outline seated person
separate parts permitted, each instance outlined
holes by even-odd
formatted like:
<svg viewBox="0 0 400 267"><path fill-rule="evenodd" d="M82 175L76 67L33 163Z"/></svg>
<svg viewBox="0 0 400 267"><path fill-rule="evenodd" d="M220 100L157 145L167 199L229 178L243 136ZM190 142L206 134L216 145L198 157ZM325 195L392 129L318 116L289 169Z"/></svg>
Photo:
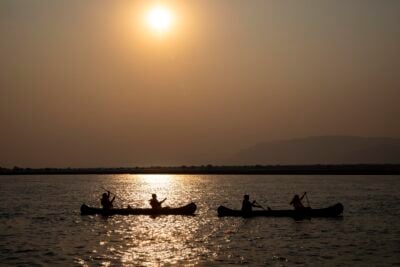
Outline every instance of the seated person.
<svg viewBox="0 0 400 267"><path fill-rule="evenodd" d="M110 191L107 191L107 193L103 193L101 200L101 204L104 210L111 209L112 209L113 205L113 201L115 200L115 196L114 196L111 201L110 198Z"/></svg>
<svg viewBox="0 0 400 267"><path fill-rule="evenodd" d="M153 210L154 209L161 209L161 205L166 199L166 198L161 201L159 201L157 200L157 196L156 194L152 194L152 199L149 200L150 204Z"/></svg>
<svg viewBox="0 0 400 267"><path fill-rule="evenodd" d="M305 208L301 201L304 197L306 194L306 192L304 192L304 193L300 198L297 194L295 195L290 203L290 205L293 205L294 209L297 210L301 210L305 209Z"/></svg>
<svg viewBox="0 0 400 267"><path fill-rule="evenodd" d="M252 207L256 207L261 208L261 206L256 204L256 201L250 202L249 197L249 195L244 195L244 198L242 204L242 209L241 209L243 213L247 214L252 212Z"/></svg>

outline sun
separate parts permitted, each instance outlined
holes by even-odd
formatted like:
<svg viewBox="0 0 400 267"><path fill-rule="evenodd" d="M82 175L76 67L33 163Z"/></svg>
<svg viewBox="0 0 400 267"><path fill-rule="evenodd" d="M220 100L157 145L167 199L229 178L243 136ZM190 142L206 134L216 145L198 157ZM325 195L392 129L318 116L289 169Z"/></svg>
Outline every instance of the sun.
<svg viewBox="0 0 400 267"><path fill-rule="evenodd" d="M147 23L150 28L155 32L160 33L164 33L170 30L173 21L173 17L171 12L167 7L163 6L154 6L148 11L147 18Z"/></svg>

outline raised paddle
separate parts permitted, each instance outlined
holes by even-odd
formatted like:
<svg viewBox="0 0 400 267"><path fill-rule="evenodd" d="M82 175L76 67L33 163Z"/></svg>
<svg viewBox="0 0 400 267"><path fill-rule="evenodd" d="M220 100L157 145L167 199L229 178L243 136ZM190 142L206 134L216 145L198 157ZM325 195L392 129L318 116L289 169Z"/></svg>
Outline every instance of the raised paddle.
<svg viewBox="0 0 400 267"><path fill-rule="evenodd" d="M105 191L110 192L112 194L117 198L118 198L123 201L128 202L125 198L123 198L108 190L103 187L100 187Z"/></svg>

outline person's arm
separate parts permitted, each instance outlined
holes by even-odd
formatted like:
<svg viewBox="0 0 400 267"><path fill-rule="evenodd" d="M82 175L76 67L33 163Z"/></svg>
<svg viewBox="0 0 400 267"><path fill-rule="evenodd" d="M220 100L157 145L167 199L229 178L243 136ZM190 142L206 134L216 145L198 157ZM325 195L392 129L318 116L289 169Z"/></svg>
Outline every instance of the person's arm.
<svg viewBox="0 0 400 267"><path fill-rule="evenodd" d="M114 196L111 201L112 204L115 199L115 196Z"/></svg>
<svg viewBox="0 0 400 267"><path fill-rule="evenodd" d="M261 206L254 200L252 203L253 208L254 207L261 208Z"/></svg>
<svg viewBox="0 0 400 267"><path fill-rule="evenodd" d="M162 204L165 200L166 201L167 198L164 199L158 203Z"/></svg>
<svg viewBox="0 0 400 267"><path fill-rule="evenodd" d="M304 192L300 199L301 201L303 199L307 192Z"/></svg>

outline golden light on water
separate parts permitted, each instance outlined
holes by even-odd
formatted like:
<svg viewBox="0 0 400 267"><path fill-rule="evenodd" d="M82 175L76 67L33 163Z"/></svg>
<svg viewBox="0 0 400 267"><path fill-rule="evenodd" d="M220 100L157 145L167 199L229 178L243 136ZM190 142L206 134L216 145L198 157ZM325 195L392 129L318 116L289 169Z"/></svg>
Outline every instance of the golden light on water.
<svg viewBox="0 0 400 267"><path fill-rule="evenodd" d="M146 175L138 175L140 179L141 179L146 183L150 185L160 185L164 186L170 184L173 177L171 176L173 175L165 174L148 174Z"/></svg>
<svg viewBox="0 0 400 267"><path fill-rule="evenodd" d="M151 30L155 32L160 34L165 33L170 30L173 23L173 15L171 11L168 7L159 5L157 6L151 7L148 12L146 18L147 24Z"/></svg>

